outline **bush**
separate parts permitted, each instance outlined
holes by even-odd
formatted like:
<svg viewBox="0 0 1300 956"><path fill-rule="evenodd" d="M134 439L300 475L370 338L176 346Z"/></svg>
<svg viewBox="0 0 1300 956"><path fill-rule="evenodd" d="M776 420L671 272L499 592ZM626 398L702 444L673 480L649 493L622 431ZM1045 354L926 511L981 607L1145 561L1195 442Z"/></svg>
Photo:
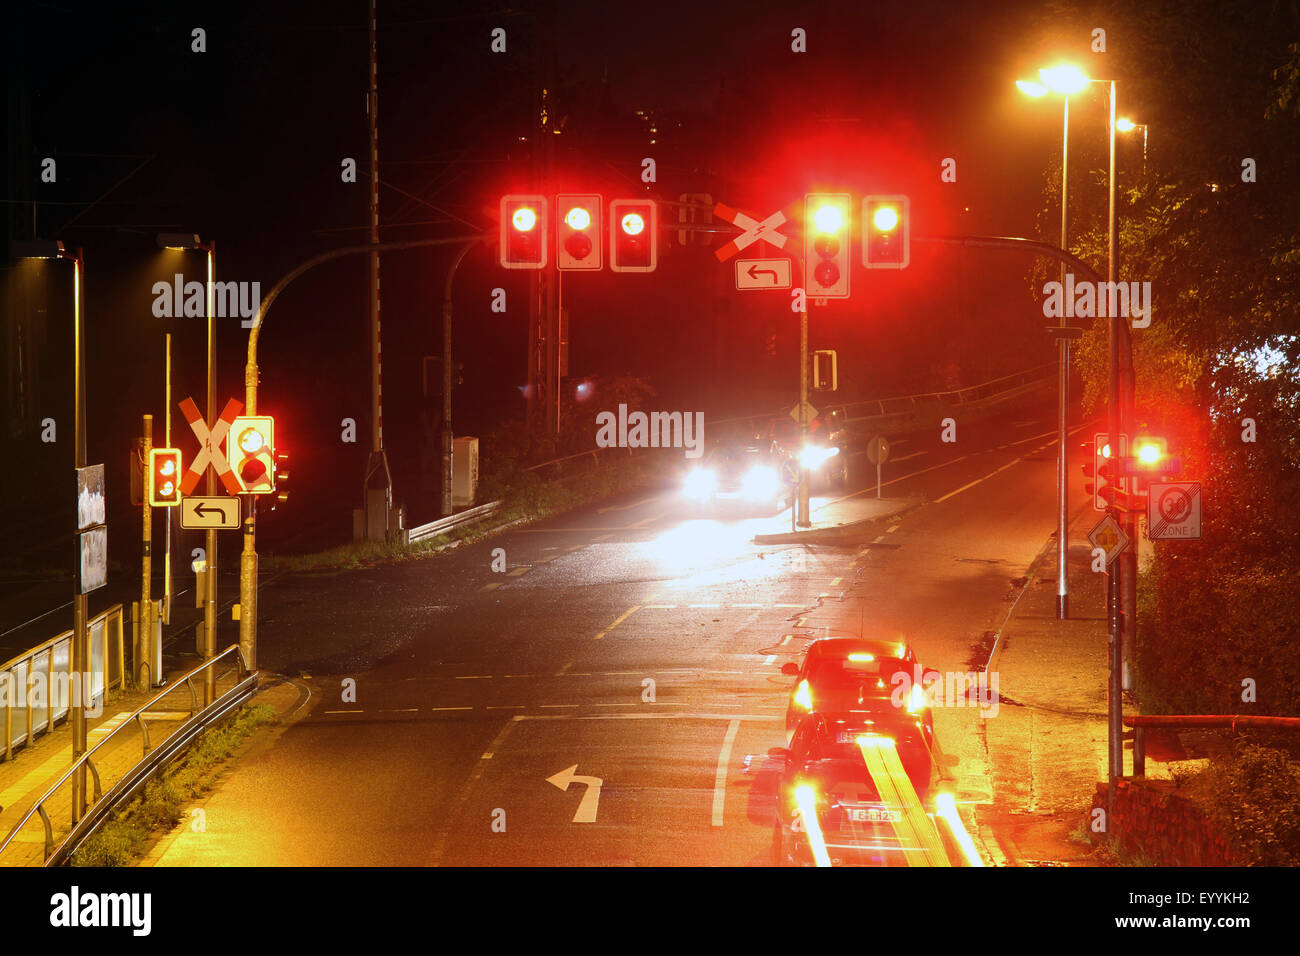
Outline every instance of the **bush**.
<svg viewBox="0 0 1300 956"><path fill-rule="evenodd" d="M1198 799L1206 806L1208 814L1222 833L1230 839L1246 864L1264 866L1300 866L1300 763L1283 750L1241 740L1237 742L1232 759L1225 763L1211 764L1197 780Z"/></svg>

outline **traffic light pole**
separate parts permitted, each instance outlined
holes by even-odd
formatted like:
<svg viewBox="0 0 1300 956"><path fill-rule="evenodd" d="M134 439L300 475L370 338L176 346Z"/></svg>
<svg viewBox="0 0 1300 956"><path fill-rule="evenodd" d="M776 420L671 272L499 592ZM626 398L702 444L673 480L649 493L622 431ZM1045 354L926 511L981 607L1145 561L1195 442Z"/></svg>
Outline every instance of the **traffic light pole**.
<svg viewBox="0 0 1300 956"><path fill-rule="evenodd" d="M280 279L261 300L250 329L244 379L246 416L257 415L257 390L259 374L257 360L257 347L262 327L271 306L288 285L304 273L322 263L346 256L455 244L464 244L489 238L489 234L433 239L401 240L378 243L358 244L328 251L311 258L300 264ZM256 616L257 556L255 546L255 508L251 502L244 506L243 543L240 564L240 646L248 671L256 671Z"/></svg>
<svg viewBox="0 0 1300 956"><path fill-rule="evenodd" d="M455 275L463 259L480 239L466 241L451 263L446 281L443 305L442 349L442 419L440 443L441 457L441 516L446 517L453 513L453 501L452 484L453 478L452 385L452 345L453 305L452 292Z"/></svg>
<svg viewBox="0 0 1300 956"><path fill-rule="evenodd" d="M806 262L795 252L791 257L792 262L796 263L800 272L800 284L804 287L800 302L800 385L799 414L800 436L799 449L805 446L809 425L805 410L808 404L808 293L806 287ZM809 471L802 460L799 460L799 483L796 494L797 504L797 524L801 527L811 527L810 510L810 478Z"/></svg>
<svg viewBox="0 0 1300 956"><path fill-rule="evenodd" d="M151 682L152 669L150 660L152 629L151 570L151 535L152 511L150 500L152 477L146 469L147 478L142 507L142 579L134 660L136 685L140 689L149 689ZM149 463L152 444L152 414L143 414L143 451L145 463Z"/></svg>
<svg viewBox="0 0 1300 956"><path fill-rule="evenodd" d="M218 538L216 530L210 529L205 532L204 617L204 659L209 660L215 656L217 635L217 610ZM214 337L214 308L215 242L211 241L206 245L207 263L207 377L206 414L209 431L215 427L218 415L216 393L216 361ZM203 702L206 707L215 700L216 677L214 668L210 667L204 671ZM206 468L205 491L208 496L216 495L216 478L213 467Z"/></svg>

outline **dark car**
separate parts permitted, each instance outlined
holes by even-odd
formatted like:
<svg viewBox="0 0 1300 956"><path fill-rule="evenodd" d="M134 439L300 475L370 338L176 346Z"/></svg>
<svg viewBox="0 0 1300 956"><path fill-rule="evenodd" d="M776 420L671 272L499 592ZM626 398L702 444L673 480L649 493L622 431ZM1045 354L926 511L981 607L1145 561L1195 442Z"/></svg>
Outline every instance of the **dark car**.
<svg viewBox="0 0 1300 956"><path fill-rule="evenodd" d="M933 746L933 712L923 692L924 672L910 646L906 642L850 637L828 637L811 642L801 665L790 662L782 666L782 673L796 678L790 692L786 722L787 735L792 734L801 720L811 713L854 713L904 716L919 720L929 745Z"/></svg>
<svg viewBox="0 0 1300 956"><path fill-rule="evenodd" d="M702 461L688 470L683 483L683 492L687 500L699 506L714 509L724 505L740 510L757 510L763 513L769 513L783 506L788 498L788 488L781 481L777 466L765 445L755 442L716 446Z"/></svg>
<svg viewBox="0 0 1300 956"><path fill-rule="evenodd" d="M931 791L933 767L929 747L919 722L895 717L813 714L802 719L785 754L785 766L780 778L773 836L773 858L776 865L816 865L821 848L829 865L907 865L918 862L942 865L948 860L940 835L925 807ZM816 820L818 834L809 834L808 814Z"/></svg>

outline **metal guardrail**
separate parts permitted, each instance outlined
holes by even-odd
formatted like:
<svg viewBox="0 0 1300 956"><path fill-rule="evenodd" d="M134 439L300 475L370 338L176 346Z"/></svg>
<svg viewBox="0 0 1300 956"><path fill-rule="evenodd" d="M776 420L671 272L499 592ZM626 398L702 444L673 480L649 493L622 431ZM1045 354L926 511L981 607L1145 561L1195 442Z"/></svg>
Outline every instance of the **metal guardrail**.
<svg viewBox="0 0 1300 956"><path fill-rule="evenodd" d="M937 404L956 406L976 404L993 398L1002 399L1012 392L1045 381L1056 374L1057 363L1052 362L961 389L933 392L853 403L826 408L824 415L838 413L843 421L847 422L864 419L906 414L926 405Z"/></svg>
<svg viewBox="0 0 1300 956"><path fill-rule="evenodd" d="M1256 715L1138 715L1123 718L1123 724L1134 729L1133 762L1134 777L1145 777L1145 733L1147 728L1164 729L1225 728L1232 730L1248 727L1268 727L1300 730L1300 717L1287 717Z"/></svg>
<svg viewBox="0 0 1300 956"><path fill-rule="evenodd" d="M45 836L44 862L46 866L61 866L76 849L107 817L114 808L132 798L152 776L192 742L199 733L250 698L257 690L257 672L248 673L237 643L176 679L171 686L154 696L68 767L12 828L0 846L1 856L34 814L39 814L44 824ZM55 844L52 822L44 806L83 766L90 771L94 782L93 797L89 807L60 843ZM106 793L102 791L100 776L92 758L133 723L138 723L143 739L143 757ZM158 702L178 689L183 683L190 691L189 718L157 747L151 745L145 716ZM201 708L194 680L208 668L215 668L228 658L233 659L240 677L236 685L205 708Z"/></svg>
<svg viewBox="0 0 1300 956"><path fill-rule="evenodd" d="M408 533L408 542L413 543L426 538L432 537L455 528L492 515L502 503L498 500L410 529Z"/></svg>
<svg viewBox="0 0 1300 956"><path fill-rule="evenodd" d="M79 685L74 687L71 659L72 630L68 630L0 665L0 725L3 729L3 747L0 758L9 759L16 748L31 744L35 737L52 729L55 723L67 717L70 693L82 694L87 703L111 690L122 686L124 677L124 614L122 604L117 604L96 615L87 625L90 646L89 693ZM43 695L38 688L42 680L45 688ZM62 686L68 693L56 692Z"/></svg>
<svg viewBox="0 0 1300 956"><path fill-rule="evenodd" d="M1055 361L961 389L922 393L822 407L821 414L825 419L835 415L838 425L871 422L882 426L891 419L905 420L920 410L939 404L954 406L970 406L985 402L1003 400L1015 393L1055 379L1058 367ZM784 418L787 412L783 409L766 414L705 421L709 427L747 423L752 431L774 418Z"/></svg>

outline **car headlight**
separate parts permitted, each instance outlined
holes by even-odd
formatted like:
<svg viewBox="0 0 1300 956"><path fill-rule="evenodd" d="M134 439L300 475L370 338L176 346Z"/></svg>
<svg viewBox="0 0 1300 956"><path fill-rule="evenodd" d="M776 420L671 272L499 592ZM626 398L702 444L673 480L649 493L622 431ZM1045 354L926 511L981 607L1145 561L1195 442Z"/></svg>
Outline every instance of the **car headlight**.
<svg viewBox="0 0 1300 956"><path fill-rule="evenodd" d="M780 482L776 469L769 466L759 466L752 467L745 475L741 487L741 493L743 497L752 500L766 500L775 498L779 490Z"/></svg>
<svg viewBox="0 0 1300 956"><path fill-rule="evenodd" d="M689 497L700 499L707 498L713 494L716 488L717 480L713 472L706 468L696 468L687 474L684 484L684 493Z"/></svg>
<svg viewBox="0 0 1300 956"><path fill-rule="evenodd" d="M839 454L839 448L835 446L808 445L802 449L799 456L800 462L803 467L811 471L815 471L830 458Z"/></svg>

